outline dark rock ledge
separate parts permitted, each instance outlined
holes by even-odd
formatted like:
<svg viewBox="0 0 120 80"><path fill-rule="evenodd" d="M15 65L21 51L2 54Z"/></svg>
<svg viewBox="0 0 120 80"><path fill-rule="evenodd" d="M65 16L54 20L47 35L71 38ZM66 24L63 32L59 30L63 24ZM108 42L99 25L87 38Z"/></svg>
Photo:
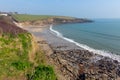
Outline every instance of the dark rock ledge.
<svg viewBox="0 0 120 80"><path fill-rule="evenodd" d="M66 77L66 80L120 80L120 63L118 61L110 59L111 58L101 56L99 55L94 54L86 50L63 50L65 51L58 50L54 50L54 53L50 56L53 60L55 65L58 66L63 75Z"/></svg>

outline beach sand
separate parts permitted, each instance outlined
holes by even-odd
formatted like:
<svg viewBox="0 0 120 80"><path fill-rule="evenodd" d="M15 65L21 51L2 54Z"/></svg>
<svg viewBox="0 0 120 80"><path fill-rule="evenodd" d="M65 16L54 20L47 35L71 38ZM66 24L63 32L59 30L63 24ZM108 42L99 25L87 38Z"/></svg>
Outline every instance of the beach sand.
<svg viewBox="0 0 120 80"><path fill-rule="evenodd" d="M42 36L49 45L55 50L65 50L78 49L83 49L77 46L73 43L67 41L60 37L56 36L56 34L50 31L49 28L45 28L47 29L43 29L45 30L40 33L41 32L35 32L34 34L39 37L40 36Z"/></svg>

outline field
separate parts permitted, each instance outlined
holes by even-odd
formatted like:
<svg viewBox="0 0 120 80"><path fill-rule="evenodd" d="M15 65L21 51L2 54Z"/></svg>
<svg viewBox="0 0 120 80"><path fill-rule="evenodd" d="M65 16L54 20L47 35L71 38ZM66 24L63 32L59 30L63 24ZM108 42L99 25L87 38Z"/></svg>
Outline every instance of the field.
<svg viewBox="0 0 120 80"><path fill-rule="evenodd" d="M20 22L28 21L32 21L41 20L52 18L56 18L69 19L75 19L72 17L60 16L46 15L35 15L21 14L16 14L11 16L16 20Z"/></svg>

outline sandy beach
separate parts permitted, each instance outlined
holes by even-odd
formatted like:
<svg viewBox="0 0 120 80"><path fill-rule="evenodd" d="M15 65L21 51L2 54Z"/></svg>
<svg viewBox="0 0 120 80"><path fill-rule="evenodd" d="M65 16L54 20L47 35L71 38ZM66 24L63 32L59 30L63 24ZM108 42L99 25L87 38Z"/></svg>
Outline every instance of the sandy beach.
<svg viewBox="0 0 120 80"><path fill-rule="evenodd" d="M41 27L42 26L38 27L24 27L24 29L28 31L34 35L37 39L38 42L42 40L42 41L45 40L53 49L54 50L65 50L78 49L83 49L77 46L76 45L76 44L69 42L65 40L64 39L57 36L56 35L55 33L50 31L49 26Z"/></svg>

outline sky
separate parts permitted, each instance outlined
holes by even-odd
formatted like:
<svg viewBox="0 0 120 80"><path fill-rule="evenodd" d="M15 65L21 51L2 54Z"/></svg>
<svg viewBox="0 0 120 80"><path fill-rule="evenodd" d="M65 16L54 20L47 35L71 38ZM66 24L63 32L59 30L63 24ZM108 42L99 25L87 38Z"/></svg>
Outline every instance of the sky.
<svg viewBox="0 0 120 80"><path fill-rule="evenodd" d="M120 0L0 0L0 11L11 12L16 12L26 14L30 14L51 15L55 15L70 16L82 18L120 18Z"/></svg>

